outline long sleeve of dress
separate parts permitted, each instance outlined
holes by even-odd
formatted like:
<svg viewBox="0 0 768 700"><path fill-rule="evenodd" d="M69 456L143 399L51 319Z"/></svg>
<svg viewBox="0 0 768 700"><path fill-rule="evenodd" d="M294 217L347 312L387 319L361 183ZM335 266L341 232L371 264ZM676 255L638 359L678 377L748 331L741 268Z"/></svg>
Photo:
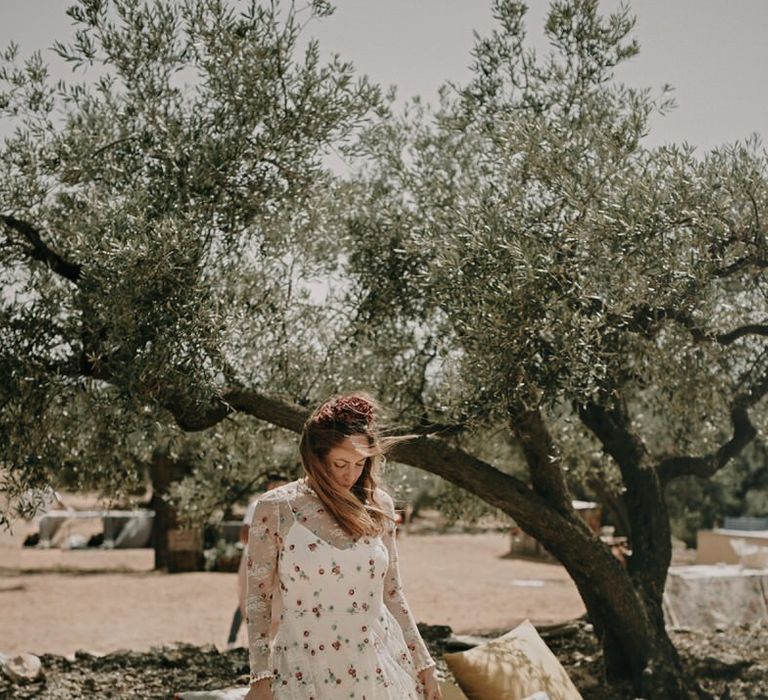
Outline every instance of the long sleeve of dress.
<svg viewBox="0 0 768 700"><path fill-rule="evenodd" d="M419 632L414 618L405 597L401 581L395 537L394 506L391 499L385 495L382 500L384 501L384 509L393 519L382 536L383 541L389 553L389 565L385 576L384 603L401 628L412 657L415 669L419 672L437 664L431 657Z"/></svg>
<svg viewBox="0 0 768 700"><path fill-rule="evenodd" d="M257 503L249 530L246 567L246 577L247 583L245 605L249 647L250 679L252 683L260 679L273 677L273 668L270 657L269 636L271 621L271 604L277 566L279 533L278 502L269 498Z"/></svg>

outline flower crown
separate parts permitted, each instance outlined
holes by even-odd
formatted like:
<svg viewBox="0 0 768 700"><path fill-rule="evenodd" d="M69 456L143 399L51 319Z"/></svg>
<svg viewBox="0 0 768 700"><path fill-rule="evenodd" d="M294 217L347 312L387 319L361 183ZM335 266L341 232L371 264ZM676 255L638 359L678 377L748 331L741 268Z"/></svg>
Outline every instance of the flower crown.
<svg viewBox="0 0 768 700"><path fill-rule="evenodd" d="M315 416L316 423L323 424L341 423L360 428L370 428L374 420L374 407L372 403L363 397L355 395L337 397L328 401L319 408Z"/></svg>

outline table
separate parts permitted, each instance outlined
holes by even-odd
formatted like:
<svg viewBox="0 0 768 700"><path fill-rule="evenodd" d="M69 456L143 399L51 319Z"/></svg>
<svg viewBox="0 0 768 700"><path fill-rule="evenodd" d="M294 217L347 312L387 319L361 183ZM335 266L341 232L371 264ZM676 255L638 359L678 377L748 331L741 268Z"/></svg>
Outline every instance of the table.
<svg viewBox="0 0 768 700"><path fill-rule="evenodd" d="M664 594L664 612L667 622L670 626L708 629L746 624L768 623L768 569L750 569L735 565L714 565L670 566Z"/></svg>

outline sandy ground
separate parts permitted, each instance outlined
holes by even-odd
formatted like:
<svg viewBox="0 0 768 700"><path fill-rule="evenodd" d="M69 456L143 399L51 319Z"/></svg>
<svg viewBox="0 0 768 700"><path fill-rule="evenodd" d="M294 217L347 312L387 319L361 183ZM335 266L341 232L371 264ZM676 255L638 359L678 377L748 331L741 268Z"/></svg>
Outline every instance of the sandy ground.
<svg viewBox="0 0 768 700"><path fill-rule="evenodd" d="M236 601L236 574L214 573L165 574L152 571L152 550L52 550L20 549L18 538L0 537L0 652L11 654L25 652L70 655L79 649L103 653L120 649L144 650L154 645L179 641L223 647ZM483 534L403 535L398 541L402 579L416 620L432 624L448 624L458 633L508 629L527 617L536 622L560 621L580 616L585 610L577 592L561 565L504 557L509 548L508 534L487 533ZM239 641L245 643L245 629L241 629Z"/></svg>

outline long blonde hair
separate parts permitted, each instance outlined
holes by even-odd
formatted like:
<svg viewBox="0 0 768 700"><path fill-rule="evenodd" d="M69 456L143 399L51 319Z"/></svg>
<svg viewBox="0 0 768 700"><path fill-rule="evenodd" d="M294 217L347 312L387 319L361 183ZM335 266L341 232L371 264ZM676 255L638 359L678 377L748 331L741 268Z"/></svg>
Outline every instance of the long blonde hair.
<svg viewBox="0 0 768 700"><path fill-rule="evenodd" d="M382 438L378 433L377 420L380 410L375 400L364 392L356 392L332 397L317 407L304 424L300 442L300 453L307 480L327 510L337 521L342 529L356 539L365 536L374 536L380 534L391 517L376 499L375 494L379 483L386 450L394 444L408 438ZM327 457L330 451L348 437L355 435L365 436L372 453L367 457L361 475L349 491L335 483L330 475Z"/></svg>

